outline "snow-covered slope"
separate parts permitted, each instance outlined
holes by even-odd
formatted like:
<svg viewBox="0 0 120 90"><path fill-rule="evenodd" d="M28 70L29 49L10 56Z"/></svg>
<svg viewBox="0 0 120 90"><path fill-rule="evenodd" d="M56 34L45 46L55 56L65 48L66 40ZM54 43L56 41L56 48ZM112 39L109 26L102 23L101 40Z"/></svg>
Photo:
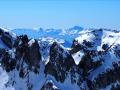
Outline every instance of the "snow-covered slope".
<svg viewBox="0 0 120 90"><path fill-rule="evenodd" d="M78 63L79 61L79 65L77 65L81 68L84 68L83 75L87 75L85 77L87 81L89 89L92 90L97 90L101 88L103 89L110 90L110 88L112 88L112 84L114 86L115 84L113 83L117 83L117 79L119 83L117 75L120 75L120 55L119 57L120 53L120 32L117 31L105 30L100 29L98 30L83 32L81 32L79 37L75 39L75 41L73 43L73 49L71 50L74 54L73 55L74 60ZM84 55L82 59L81 58L82 55L80 53L84 53ZM118 84L117 89L114 90L119 90L119 84ZM108 84L109 88L106 88ZM86 53L86 57L84 57L85 55ZM115 71L118 70L117 72ZM77 56L77 60L76 58ZM111 87L110 86L111 83ZM79 52L79 55L78 53Z"/></svg>
<svg viewBox="0 0 120 90"><path fill-rule="evenodd" d="M0 90L15 90L13 86L8 84L7 82L9 81L9 77L6 72L7 71L3 70L3 69L0 65Z"/></svg>
<svg viewBox="0 0 120 90"><path fill-rule="evenodd" d="M44 30L42 29L34 31L35 30L29 30L17 29L13 30L17 35L11 32L7 31L3 29L0 29L0 65L1 63L0 72L0 77L2 81L1 80L0 86L0 90L15 90L67 90L65 89L72 90L119 90L120 88L120 36L120 32L119 31L103 29L88 30L84 30L80 27L76 26L67 30L63 30L59 29L60 30L50 29Z"/></svg>

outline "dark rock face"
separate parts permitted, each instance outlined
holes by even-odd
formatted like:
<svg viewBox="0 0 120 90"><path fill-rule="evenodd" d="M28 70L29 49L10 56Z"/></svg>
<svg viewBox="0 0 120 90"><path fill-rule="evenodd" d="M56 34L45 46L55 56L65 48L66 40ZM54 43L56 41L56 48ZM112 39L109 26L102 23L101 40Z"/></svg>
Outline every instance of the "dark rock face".
<svg viewBox="0 0 120 90"><path fill-rule="evenodd" d="M24 36L17 37L19 38L17 39L15 44L16 50L16 57L19 61L20 63L21 61L21 57L23 60L22 61L22 65L21 65L23 68L23 62L25 62L28 66L28 67L31 71L33 68L34 66L34 70L33 71L36 73L40 72L38 71L40 67L41 55L39 49L40 48L37 40L36 39L34 43L31 43L33 44L29 46L28 41L29 41L26 35Z"/></svg>
<svg viewBox="0 0 120 90"><path fill-rule="evenodd" d="M95 56L93 56L95 53L95 51L91 52L87 52L82 58L81 61L78 66L80 69L83 69L83 77L89 75L90 72L88 72L97 68L102 65L103 60L102 62L102 60L95 61L94 62L92 58Z"/></svg>
<svg viewBox="0 0 120 90"><path fill-rule="evenodd" d="M71 54L73 54L83 49L84 48L83 45L79 44L77 40L73 40L73 43L71 47L72 49L70 51Z"/></svg>
<svg viewBox="0 0 120 90"><path fill-rule="evenodd" d="M84 45L89 48L89 47L93 47L94 44L91 42L85 40L83 41L83 45Z"/></svg>
<svg viewBox="0 0 120 90"><path fill-rule="evenodd" d="M3 44L4 42L6 46L10 48L12 48L13 44L12 40L12 36L7 32L2 33L4 32L0 33L2 34L1 37L2 42L3 40Z"/></svg>
<svg viewBox="0 0 120 90"><path fill-rule="evenodd" d="M1 56L5 54L5 49L0 48L0 59L1 57Z"/></svg>
<svg viewBox="0 0 120 90"><path fill-rule="evenodd" d="M120 72L120 67L119 63L113 63L113 69L109 69L105 72L103 72L103 73L98 75L98 77L96 77L94 81L88 81L88 82L90 85L89 84L90 90L96 90L102 88L104 88L112 83L114 83L118 81L119 83L120 81L120 76L119 78ZM110 90L114 90L115 89L116 90L115 87L111 87L113 88ZM119 88L118 86L117 88Z"/></svg>
<svg viewBox="0 0 120 90"><path fill-rule="evenodd" d="M9 72L13 70L14 68L15 70L16 64L17 61L15 59L11 58L8 52L6 51L3 56L2 59L2 61L1 62L6 71Z"/></svg>
<svg viewBox="0 0 120 90"><path fill-rule="evenodd" d="M31 65L37 67L39 66L41 58L41 55L39 49L40 48L38 43L35 39L35 41L31 46L26 48L26 50L24 58L29 61L26 62L30 64L28 65Z"/></svg>
<svg viewBox="0 0 120 90"><path fill-rule="evenodd" d="M86 87L82 87L82 85L85 81L87 83L87 87L91 88L91 83L90 85L91 81L88 80L88 78L92 71L93 71L102 65L103 61L103 60L94 61L93 59L97 54L98 56L98 53L94 51L90 51L86 53L82 58L80 62L77 66L72 67L70 71L71 79L71 83L77 84L80 88L80 90L82 90L86 89ZM93 90L95 89L90 89Z"/></svg>
<svg viewBox="0 0 120 90"><path fill-rule="evenodd" d="M102 48L103 50L107 50L109 48L108 44L103 44Z"/></svg>
<svg viewBox="0 0 120 90"><path fill-rule="evenodd" d="M4 32L0 27L0 34L1 36Z"/></svg>
<svg viewBox="0 0 120 90"><path fill-rule="evenodd" d="M64 49L59 46L56 42L54 42L50 49L50 61L48 63L45 67L45 72L46 74L50 74L55 77L56 80L62 82L64 82L65 78L66 80L67 74L67 73L73 65L75 65L74 61L72 57L69 53L64 51Z"/></svg>
<svg viewBox="0 0 120 90"><path fill-rule="evenodd" d="M19 75L22 79L23 77L24 79L25 73L29 72L26 70L30 70L34 72L35 73L39 73L40 66L41 56L39 49L40 48L38 43L36 39L34 43L33 42L31 46L28 45L28 41L29 41L26 35L21 35L23 36L18 36L16 40L15 39L14 48L16 49L15 52L12 53L16 54L14 56L16 57L12 58L9 52L9 50L7 51L3 49L0 49L0 53L1 53L0 55L2 55L2 64L6 71L9 72L15 69L17 69L19 72L20 70ZM24 64L28 65L26 66L28 67L24 67Z"/></svg>

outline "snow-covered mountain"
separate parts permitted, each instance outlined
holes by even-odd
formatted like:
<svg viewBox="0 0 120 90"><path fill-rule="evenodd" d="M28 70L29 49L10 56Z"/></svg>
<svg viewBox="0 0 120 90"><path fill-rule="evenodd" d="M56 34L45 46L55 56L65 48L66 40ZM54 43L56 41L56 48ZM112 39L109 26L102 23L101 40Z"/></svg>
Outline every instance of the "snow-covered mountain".
<svg viewBox="0 0 120 90"><path fill-rule="evenodd" d="M0 86L0 90L67 90L65 89L72 90L120 90L120 32L115 30L101 29L84 30L84 29L78 26L68 29L64 30L60 29L56 30L57 29L49 29L45 30L41 28L38 30L32 30L16 29L9 31L11 30L0 29L0 80L1 78Z"/></svg>

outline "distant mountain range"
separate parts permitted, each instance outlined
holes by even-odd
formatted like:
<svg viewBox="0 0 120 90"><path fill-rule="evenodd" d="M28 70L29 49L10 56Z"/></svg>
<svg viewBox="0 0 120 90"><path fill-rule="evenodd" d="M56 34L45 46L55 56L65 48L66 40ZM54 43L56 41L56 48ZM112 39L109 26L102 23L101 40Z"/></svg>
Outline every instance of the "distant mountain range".
<svg viewBox="0 0 120 90"><path fill-rule="evenodd" d="M17 29L13 29L12 32L16 33L18 35L27 34L29 38L33 38L37 39L42 38L47 38L45 37L49 38L50 37L55 39L64 41L64 44L62 45L65 45L69 47L70 47L71 43L72 45L72 40L78 36L79 36L79 32L80 32L85 29L81 28L83 27L78 26L74 26L74 27L68 29L62 30L64 29L52 29L54 28L49 29L45 29L41 28L37 29L23 29L25 28Z"/></svg>

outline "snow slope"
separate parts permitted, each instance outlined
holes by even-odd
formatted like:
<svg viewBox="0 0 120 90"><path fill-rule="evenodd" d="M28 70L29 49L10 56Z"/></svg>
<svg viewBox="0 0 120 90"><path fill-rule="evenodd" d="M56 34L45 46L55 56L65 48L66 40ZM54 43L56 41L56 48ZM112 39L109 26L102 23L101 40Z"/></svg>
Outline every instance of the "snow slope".
<svg viewBox="0 0 120 90"><path fill-rule="evenodd" d="M15 90L15 88L11 85L7 84L9 80L9 77L5 70L3 70L3 69L0 65L0 90Z"/></svg>

